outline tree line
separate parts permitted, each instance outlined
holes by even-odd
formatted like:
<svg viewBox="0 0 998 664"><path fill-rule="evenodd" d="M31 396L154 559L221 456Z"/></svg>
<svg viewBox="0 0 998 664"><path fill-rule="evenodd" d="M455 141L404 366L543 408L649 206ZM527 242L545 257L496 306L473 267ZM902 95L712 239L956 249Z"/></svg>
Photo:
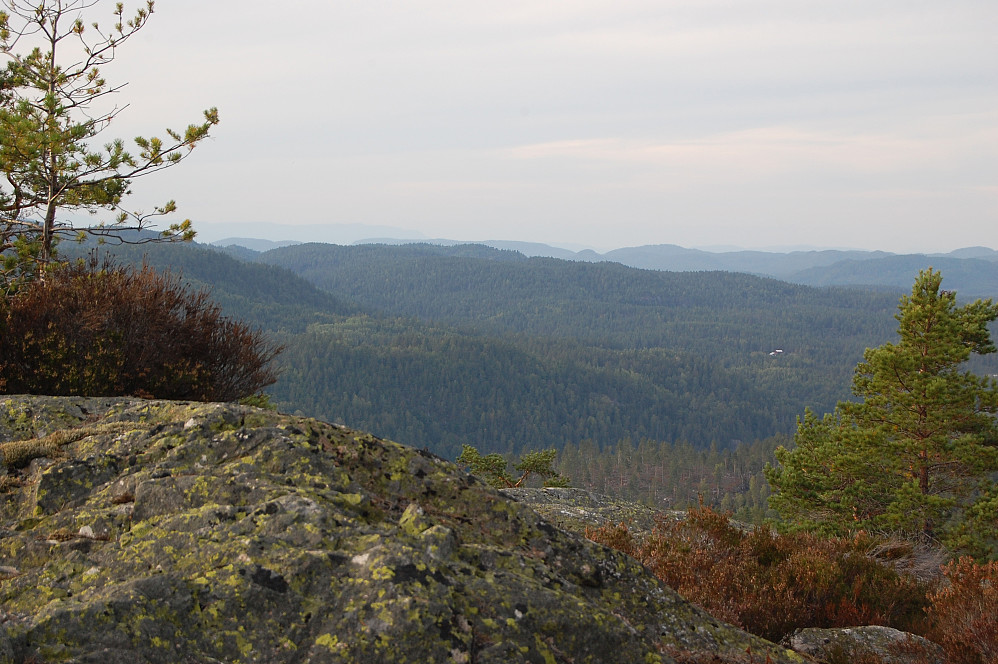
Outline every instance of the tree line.
<svg viewBox="0 0 998 664"><path fill-rule="evenodd" d="M486 452L517 453L531 449L555 447L588 438L606 445L623 437L686 440L703 447L713 440L724 446L791 430L797 406L759 391L747 378L698 358L655 351L616 351L564 344L523 345L518 337L489 337L428 325L412 320L361 316L344 318L334 323L313 325L302 334L282 338L286 348L280 359L281 379L269 390L278 405L362 428L454 459L466 443Z"/></svg>
<svg viewBox="0 0 998 664"><path fill-rule="evenodd" d="M702 504L730 513L735 520L758 525L778 515L767 506L771 492L763 470L775 460L775 450L781 446L791 446L790 435L777 435L727 447L717 446L699 447L686 442L672 442L643 439L636 442L626 438L601 449L593 440L583 440L577 444L569 443L561 451L554 465L560 474L570 479L572 486L641 503L661 509L684 510Z"/></svg>

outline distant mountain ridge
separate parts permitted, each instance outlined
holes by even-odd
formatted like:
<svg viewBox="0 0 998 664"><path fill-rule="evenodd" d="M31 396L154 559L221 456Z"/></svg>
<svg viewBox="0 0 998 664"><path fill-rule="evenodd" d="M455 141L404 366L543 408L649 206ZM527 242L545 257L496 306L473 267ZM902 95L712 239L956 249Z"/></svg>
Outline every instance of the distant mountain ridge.
<svg viewBox="0 0 998 664"><path fill-rule="evenodd" d="M568 250L531 243L485 241L480 244L518 251L527 256L542 256L587 262L612 261L634 268L665 271L723 271L747 273L811 286L854 285L907 289L919 270L931 266L943 271L947 278L947 286L967 297L998 297L998 251L980 246L963 248L947 253L921 254L898 254L882 251L848 250L832 249L783 252L750 250L716 252L665 244L620 248L600 254L591 250L572 252Z"/></svg>
<svg viewBox="0 0 998 664"><path fill-rule="evenodd" d="M253 238L235 237L232 237L212 242L211 245L224 248L232 246L242 247L254 251L261 252L280 247L301 244L301 242L296 240L289 240L277 241Z"/></svg>
<svg viewBox="0 0 998 664"><path fill-rule="evenodd" d="M648 246L619 249L604 254L605 258L631 266L646 269L677 271L695 271L716 270L746 273L777 278L785 280L802 270L831 265L844 260L874 260L892 255L885 252L877 252L830 250L782 253L757 251L742 251L717 253L679 247L674 245L652 245Z"/></svg>
<svg viewBox="0 0 998 664"><path fill-rule="evenodd" d="M891 255L875 260L843 260L827 266L805 269L791 275L788 280L814 286L839 285L898 288L904 288L918 271L930 265L944 274L944 284L948 290L955 290L963 299L984 298L998 298L998 262L994 258L956 257L950 254L945 256L901 255Z"/></svg>
<svg viewBox="0 0 998 664"><path fill-rule="evenodd" d="M403 246L415 244L445 248L468 247L487 247L521 254L526 258L543 257L580 262L613 262L640 269L681 272L720 271L745 273L811 286L857 286L906 290L920 269L931 266L944 272L947 288L957 291L964 298L992 297L998 299L998 251L982 246L966 247L946 253L920 254L899 254L883 251L832 249L799 250L786 252L754 250L712 251L683 247L672 243L619 248L601 253L592 249L574 250L542 243L499 240L463 242L446 239L418 240L385 237L359 240L351 244ZM295 241L274 241L235 237L211 243L225 248L228 253L244 260L253 260L251 252L263 252L300 243Z"/></svg>

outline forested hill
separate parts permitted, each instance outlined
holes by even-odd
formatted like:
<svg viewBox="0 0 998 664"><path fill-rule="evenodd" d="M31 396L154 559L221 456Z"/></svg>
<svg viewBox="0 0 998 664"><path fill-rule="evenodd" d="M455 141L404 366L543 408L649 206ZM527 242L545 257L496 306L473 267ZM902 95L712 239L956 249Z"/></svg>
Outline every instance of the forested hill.
<svg viewBox="0 0 998 664"><path fill-rule="evenodd" d="M589 440L604 448L624 438L689 441L698 446L749 441L792 426L796 405L713 363L659 350L611 351L563 343L544 343L521 339L468 334L407 319L355 317L334 325L315 326L289 344L282 358L286 373L272 391L280 403L297 406L305 412L329 414L342 423L361 421L381 434L455 458L464 444L473 444L484 451L510 453Z"/></svg>
<svg viewBox="0 0 998 664"><path fill-rule="evenodd" d="M316 287L290 270L235 258L201 244L101 245L99 257L109 257L118 262L137 265L145 262L160 271L168 270L180 275L194 288L206 288L211 292L212 298L228 315L243 319L266 330L300 332L313 323L333 321L342 316L357 313L362 309L356 304ZM60 248L60 254L72 258L86 258L95 246L64 243Z"/></svg>
<svg viewBox="0 0 998 664"><path fill-rule="evenodd" d="M615 263L584 263L545 258L525 258L520 254L477 246L442 247L433 245L386 246L380 245L348 246L306 244L272 250L259 256L261 261L293 271L319 287L391 315L412 316L483 332L573 339L607 348L663 348L700 354L710 361L736 367L778 348L823 365L846 352L853 355L888 338L893 329L892 314L900 292L877 293L848 289L817 289L749 275L725 272L661 272L631 268Z"/></svg>
<svg viewBox="0 0 998 664"><path fill-rule="evenodd" d="M877 285L907 290L918 272L930 264L944 275L947 286L950 290L956 290L964 299L991 298L998 296L998 261L969 257L933 257L929 259L923 256L904 255L883 257L875 260L846 260L828 266L811 268L794 274L790 278L796 282L819 286L831 284L868 285Z"/></svg>
<svg viewBox="0 0 998 664"><path fill-rule="evenodd" d="M543 244L512 241L486 241L477 245L518 252L524 256L553 258L583 262L613 262L640 269L670 271L720 271L752 274L810 286L839 285L908 290L920 270L930 265L946 274L947 288L959 292L965 300L998 296L998 252L985 246L968 247L943 254L893 254L881 251L843 250L832 249L783 251L741 250L711 251L664 244L618 248L601 254L591 249L575 251ZM240 252L245 259L253 254L238 244L259 252L300 243L288 241L281 243L247 239L232 238L219 242L228 244L227 251ZM431 240L429 244L466 250L470 245L448 240ZM412 244L408 241L386 239L382 242L372 240L363 244Z"/></svg>
<svg viewBox="0 0 998 664"><path fill-rule="evenodd" d="M585 263L539 258L478 246L343 246L312 244L276 249L260 255L260 260L292 270L319 287L363 305L373 317L312 329L285 353L289 378L274 388L279 399L332 417L449 451L468 441L489 450L506 451L592 439L604 447L624 437L723 445L789 431L807 405L823 412L848 396L852 370L866 348L892 338L898 294L846 289L818 289L735 273L673 273L639 270L612 263Z"/></svg>
<svg viewBox="0 0 998 664"><path fill-rule="evenodd" d="M502 453L592 441L602 449L626 438L688 443L698 448L759 439L791 431L806 405L822 412L848 396L850 376L864 349L892 338L898 293L813 288L734 273L674 273L639 270L617 264L538 259L485 247L301 245L246 255L268 263L255 265L203 247L187 245L118 250L119 255L137 262L144 253L155 267L173 266L198 283L208 284L227 313L273 331L285 345L281 379L269 390L281 408L340 422L454 458L465 443Z"/></svg>
<svg viewBox="0 0 998 664"><path fill-rule="evenodd" d="M725 272L664 272L634 269L613 263L585 263L546 258L524 258L519 254L482 247L396 246L344 246L309 244L273 250L262 255L261 260L293 270L318 286L391 315L411 316L485 334L564 339L610 349L665 349L721 367L749 370L757 383L794 385L794 393L812 398L815 405L830 405L847 395L848 375L866 347L882 343L893 335L893 315L900 292L878 293L846 289L816 289L748 275ZM785 351L776 358L768 354L777 349Z"/></svg>

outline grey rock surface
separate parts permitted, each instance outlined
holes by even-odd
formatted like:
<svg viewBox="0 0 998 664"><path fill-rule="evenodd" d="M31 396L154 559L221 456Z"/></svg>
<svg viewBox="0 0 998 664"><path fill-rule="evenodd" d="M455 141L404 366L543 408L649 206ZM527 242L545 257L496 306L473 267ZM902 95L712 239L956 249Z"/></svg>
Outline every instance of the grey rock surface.
<svg viewBox="0 0 998 664"><path fill-rule="evenodd" d="M587 527L593 528L624 523L635 534L651 532L658 517L668 516L684 519L686 512L661 512L640 504L613 499L578 488L522 488L500 489L501 493L529 506L551 523L566 530L583 533Z"/></svg>
<svg viewBox="0 0 998 664"><path fill-rule="evenodd" d="M90 662L102 664L173 664L177 662L378 662L529 663L670 662L670 654L707 653L742 662L747 651L777 663L803 661L799 655L721 623L676 595L634 560L552 525L529 507L499 493L436 456L335 425L237 405L115 399L1 397L0 402L0 455L5 471L0 488L0 662Z"/></svg>
<svg viewBox="0 0 998 664"><path fill-rule="evenodd" d="M905 664L916 661L926 664L945 664L946 660L942 647L922 637L884 626L862 626L864 627L830 629L812 628L798 630L786 640L786 644L795 651L813 658L816 662L853 661L864 655L874 655L884 664Z"/></svg>

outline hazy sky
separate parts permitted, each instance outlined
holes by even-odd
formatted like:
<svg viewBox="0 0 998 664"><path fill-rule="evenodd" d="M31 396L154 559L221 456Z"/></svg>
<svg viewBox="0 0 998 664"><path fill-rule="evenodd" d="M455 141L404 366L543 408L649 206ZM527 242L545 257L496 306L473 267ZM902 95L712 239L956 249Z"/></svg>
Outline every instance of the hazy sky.
<svg viewBox="0 0 998 664"><path fill-rule="evenodd" d="M993 0L558 0L407 0L299 1L159 0L151 22L104 72L113 81L130 81L119 100L132 104L112 130L125 137L195 122L202 108L218 105L222 120L213 137L183 165L134 185L137 202L174 197L206 241L233 234L233 222L279 224L364 224L390 226L427 237L520 240L610 248L643 244L860 247L899 251L938 251L973 245L998 246L998 3Z"/></svg>

